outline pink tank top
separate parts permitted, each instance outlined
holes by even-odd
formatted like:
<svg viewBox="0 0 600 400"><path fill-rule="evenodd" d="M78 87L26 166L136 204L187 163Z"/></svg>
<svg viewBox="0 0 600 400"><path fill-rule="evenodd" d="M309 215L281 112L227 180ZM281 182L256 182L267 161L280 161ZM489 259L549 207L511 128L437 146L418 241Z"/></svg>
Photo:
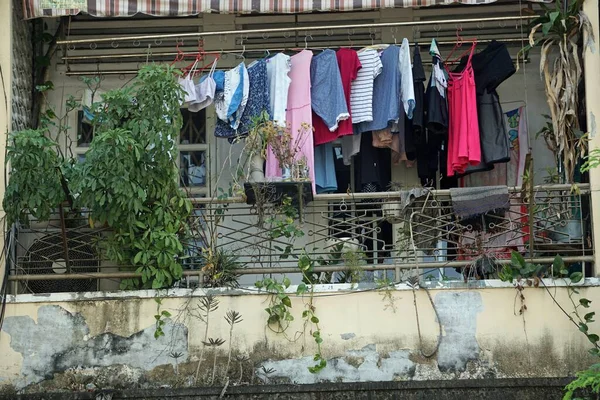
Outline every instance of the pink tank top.
<svg viewBox="0 0 600 400"><path fill-rule="evenodd" d="M456 73L449 72L448 89L448 108L449 118L447 171L449 177L458 174L463 174L469 165L478 165L481 161L481 149L477 108L475 80L471 61L476 45L476 41L472 46L467 63L463 71Z"/></svg>

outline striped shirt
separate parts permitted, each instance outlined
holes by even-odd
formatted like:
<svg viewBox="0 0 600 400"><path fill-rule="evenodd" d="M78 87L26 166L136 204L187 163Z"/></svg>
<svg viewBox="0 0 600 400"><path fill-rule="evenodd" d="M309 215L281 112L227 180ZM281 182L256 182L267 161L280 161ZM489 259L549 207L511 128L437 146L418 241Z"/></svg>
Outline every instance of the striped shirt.
<svg viewBox="0 0 600 400"><path fill-rule="evenodd" d="M353 124L371 121L373 120L372 108L373 100L373 84L374 80L382 71L383 66L377 50L373 49L366 49L359 52L358 55L362 68L358 71L356 79L352 82L350 99L352 120Z"/></svg>

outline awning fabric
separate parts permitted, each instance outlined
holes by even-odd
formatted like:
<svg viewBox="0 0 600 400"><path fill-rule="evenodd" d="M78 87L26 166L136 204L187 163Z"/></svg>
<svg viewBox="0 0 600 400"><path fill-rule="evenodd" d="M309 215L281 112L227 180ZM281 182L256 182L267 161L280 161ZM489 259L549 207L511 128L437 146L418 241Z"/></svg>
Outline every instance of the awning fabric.
<svg viewBox="0 0 600 400"><path fill-rule="evenodd" d="M493 3L497 0L23 0L25 19L44 17L57 17L84 13L97 17L125 17L141 14L153 16L188 16L203 13L246 14L250 13L269 14L280 14L343 11L371 10L385 8L395 8L424 7L438 5L463 4L473 5ZM532 0L542 2L545 0Z"/></svg>

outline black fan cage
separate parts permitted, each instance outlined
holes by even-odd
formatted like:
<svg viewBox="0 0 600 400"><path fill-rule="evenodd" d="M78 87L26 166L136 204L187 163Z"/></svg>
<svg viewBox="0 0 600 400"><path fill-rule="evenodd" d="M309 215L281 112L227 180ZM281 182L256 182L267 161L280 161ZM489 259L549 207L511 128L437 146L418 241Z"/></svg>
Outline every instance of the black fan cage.
<svg viewBox="0 0 600 400"><path fill-rule="evenodd" d="M96 273L100 265L100 261L96 250L90 241L95 238L89 235L68 233L66 240L67 253L65 250L65 241L61 233L49 234L35 240L33 244L28 248L25 256L19 263L19 273L33 275L52 275L86 273ZM63 279L57 280L49 279L47 280L30 280L26 282L27 290L33 293L79 292L97 291L97 279ZM68 266L66 260L68 254Z"/></svg>

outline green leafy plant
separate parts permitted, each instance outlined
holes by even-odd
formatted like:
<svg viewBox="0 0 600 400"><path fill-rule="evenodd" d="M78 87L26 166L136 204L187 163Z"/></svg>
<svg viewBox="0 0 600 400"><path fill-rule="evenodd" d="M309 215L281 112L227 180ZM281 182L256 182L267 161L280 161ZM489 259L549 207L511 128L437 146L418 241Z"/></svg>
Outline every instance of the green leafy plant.
<svg viewBox="0 0 600 400"><path fill-rule="evenodd" d="M317 350L313 358L315 365L308 367L309 372L313 373L317 373L327 366L327 361L323 358L322 353L321 345L323 341L321 334L320 321L316 314L316 309L314 305L314 285L308 286L304 284L299 285L297 291L297 295L309 294L309 300L305 304L305 309L301 315L305 322L305 325L312 324L313 328L310 329L310 333L314 340L317 347Z"/></svg>
<svg viewBox="0 0 600 400"><path fill-rule="evenodd" d="M212 295L208 295L202 298L196 308L198 308L190 312L191 315L201 321L205 326L205 330L204 334L203 343L209 342L208 334L209 330L209 326L210 318L211 314L218 309L219 305L219 300ZM197 383L201 365L204 359L205 345L201 351L196 370L195 377L195 381Z"/></svg>
<svg viewBox="0 0 600 400"><path fill-rule="evenodd" d="M163 327L166 323L165 319L171 317L171 313L166 310L161 310L162 302L161 298L158 297L154 299L157 304L157 311L154 317L156 321L155 324L155 330L154 334L155 340L164 335Z"/></svg>
<svg viewBox="0 0 600 400"><path fill-rule="evenodd" d="M206 341L202 342L204 346L210 347L214 349L213 352L213 367L212 372L211 385L214 384L216 373L216 368L217 352L216 348L219 347L225 343L225 340L224 340L220 338L210 338Z"/></svg>
<svg viewBox="0 0 600 400"><path fill-rule="evenodd" d="M203 250L201 260L203 266L202 269L204 273L204 286L209 287L239 287L238 279L240 275L238 271L245 265L240 263L237 256L227 249L222 248L218 248L214 250L208 248Z"/></svg>
<svg viewBox="0 0 600 400"><path fill-rule="evenodd" d="M224 318L230 326L229 335L229 340L228 359L225 374L228 374L231 361L232 350L233 330L235 325L243 321L241 314L239 312L232 310L228 310Z"/></svg>
<svg viewBox="0 0 600 400"><path fill-rule="evenodd" d="M56 149L59 144L48 138L42 130L26 130L11 134L10 139L11 144L7 148L7 158L11 168L9 181L3 202L3 206L6 213L9 225L18 221L26 224L29 213L38 220L47 220L59 204L66 200L61 180L61 172L62 164Z"/></svg>
<svg viewBox="0 0 600 400"><path fill-rule="evenodd" d="M290 310L292 306L291 300L288 294L286 294L286 290L291 284L290 278L284 277L281 282L274 278L263 278L263 280L255 282L255 286L259 289L264 289L270 294L269 301L269 305L265 309L268 315L267 323L270 329L276 333L282 333L286 331L290 323L294 318Z"/></svg>
<svg viewBox="0 0 600 400"><path fill-rule="evenodd" d="M594 364L586 370L582 371L576 373L576 379L570 383L565 388L565 394L562 400L584 400L584 398L578 397L574 397L576 392L585 391L590 391L596 395L596 399L600 394L600 364Z"/></svg>
<svg viewBox="0 0 600 400"><path fill-rule="evenodd" d="M592 356L600 357L600 336L590 331L590 324L594 322L595 312L589 310L592 303L589 299L580 296L580 292L575 285L583 280L583 273L578 271L570 273L561 256L556 255L551 267L533 264L528 262L517 252L512 252L512 264L504 266L498 277L504 281L511 282L526 282L525 284L519 283L521 296L525 286L542 287L560 310L578 330L585 336L592 346L589 351ZM589 390L600 395L600 364L594 364L588 369L577 373L575 380L565 387L564 400L578 399L574 394L582 389ZM546 285L543 279L545 276L555 278L569 278L567 285L568 296L572 311L568 311L558 301L554 293Z"/></svg>
<svg viewBox="0 0 600 400"><path fill-rule="evenodd" d="M183 92L176 79L177 71L169 67L149 65L142 68L132 87L114 90L103 96L103 103L94 106L94 138L83 162L76 165L75 178L76 205L89 209L92 225L96 224L108 226L113 231L106 243L107 256L127 269L132 267L142 275L141 279L128 279L121 282L121 288L162 288L170 286L182 276L181 258L185 255L182 240L188 232L188 219L192 206L186 195L178 186L178 170L175 163L176 151L173 140L179 135L182 119L179 109L179 100Z"/></svg>

